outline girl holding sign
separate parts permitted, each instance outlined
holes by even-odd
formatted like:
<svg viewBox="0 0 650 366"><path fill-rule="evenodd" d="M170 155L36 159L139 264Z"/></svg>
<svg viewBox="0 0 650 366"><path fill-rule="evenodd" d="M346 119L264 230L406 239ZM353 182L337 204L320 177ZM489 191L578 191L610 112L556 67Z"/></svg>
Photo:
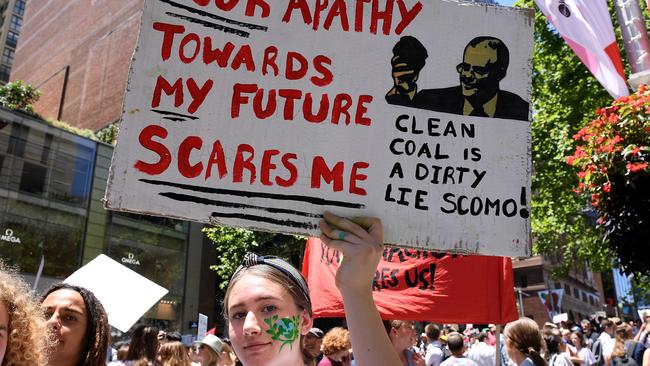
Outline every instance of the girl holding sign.
<svg viewBox="0 0 650 366"><path fill-rule="evenodd" d="M301 366L305 365L301 350L302 337L312 328L312 310L308 287L300 272L282 259L248 253L243 262L231 278L224 300L224 311L229 327L229 334L234 350L244 366L274 365ZM360 366L381 365L401 365L385 331L372 297L372 281L383 250L383 239L381 222L374 218L346 219L326 212L320 226L322 233L320 239L331 248L339 251L344 255L336 276L336 284L343 297L351 341L354 347L356 364Z"/></svg>

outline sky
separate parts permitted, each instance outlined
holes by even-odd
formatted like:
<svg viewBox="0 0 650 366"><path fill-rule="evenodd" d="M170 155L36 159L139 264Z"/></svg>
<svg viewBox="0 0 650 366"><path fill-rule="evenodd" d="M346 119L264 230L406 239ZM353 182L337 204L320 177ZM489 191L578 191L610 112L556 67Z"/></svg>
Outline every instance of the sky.
<svg viewBox="0 0 650 366"><path fill-rule="evenodd" d="M501 5L509 6L513 6L513 4L517 1L515 0L497 0L497 2Z"/></svg>

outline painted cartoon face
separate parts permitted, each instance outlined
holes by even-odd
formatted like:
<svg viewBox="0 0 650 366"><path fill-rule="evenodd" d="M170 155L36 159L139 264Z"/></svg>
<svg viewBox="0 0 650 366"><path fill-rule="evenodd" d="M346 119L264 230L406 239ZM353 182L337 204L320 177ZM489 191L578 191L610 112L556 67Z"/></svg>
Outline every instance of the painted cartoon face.
<svg viewBox="0 0 650 366"><path fill-rule="evenodd" d="M229 327L229 336L236 354L244 365L303 365L300 346L300 335L307 333L311 326L311 319L306 311L299 310L290 294L280 285L265 278L251 274L245 274L235 283L231 289L228 301Z"/></svg>
<svg viewBox="0 0 650 366"><path fill-rule="evenodd" d="M83 299L79 293L73 290L67 289L60 289L49 294L42 303L42 307L45 311L48 329L53 333L55 344L53 344L53 352L50 354L49 365L72 364L78 364L85 350L86 339L87 311Z"/></svg>
<svg viewBox="0 0 650 366"><path fill-rule="evenodd" d="M3 364L4 357L7 347L9 332L9 316L7 307L4 301L0 301L0 364Z"/></svg>
<svg viewBox="0 0 650 366"><path fill-rule="evenodd" d="M416 84L415 84L418 78L418 73L412 65L409 65L407 61L401 60L396 55L393 59L394 64L392 70L392 75L394 83L399 92L404 94L415 90Z"/></svg>
<svg viewBox="0 0 650 366"><path fill-rule="evenodd" d="M497 60L497 54L496 50L488 46L487 42L482 42L474 46L470 46L465 50L463 62L456 67L460 75L460 79L462 94L467 97L474 95L482 90L493 89L498 85L498 78L493 69L493 67Z"/></svg>

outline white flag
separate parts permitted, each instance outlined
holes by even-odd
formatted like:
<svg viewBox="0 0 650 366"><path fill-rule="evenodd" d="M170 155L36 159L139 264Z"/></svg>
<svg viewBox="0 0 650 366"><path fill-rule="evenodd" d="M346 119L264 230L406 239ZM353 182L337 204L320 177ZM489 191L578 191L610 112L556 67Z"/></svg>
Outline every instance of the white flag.
<svg viewBox="0 0 650 366"><path fill-rule="evenodd" d="M629 95L629 91L617 43L606 0L535 0L538 6L577 55L597 79L613 97Z"/></svg>

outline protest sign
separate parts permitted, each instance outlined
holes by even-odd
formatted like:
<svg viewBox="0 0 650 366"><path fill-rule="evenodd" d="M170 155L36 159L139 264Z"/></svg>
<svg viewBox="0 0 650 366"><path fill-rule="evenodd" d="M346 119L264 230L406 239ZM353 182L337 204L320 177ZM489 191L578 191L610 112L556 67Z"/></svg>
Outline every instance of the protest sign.
<svg viewBox="0 0 650 366"><path fill-rule="evenodd" d="M564 289L554 289L546 291L538 291L538 296L540 300L544 306L551 320L562 310L562 301Z"/></svg>
<svg viewBox="0 0 650 366"><path fill-rule="evenodd" d="M386 242L417 248L511 256L530 255L530 101L533 11L452 1L377 0L340 0L327 2L312 0L271 1L145 0L138 47L133 60L118 141L112 164L106 196L106 208L279 232L317 235L320 216L326 209L343 216L375 216L383 219Z"/></svg>
<svg viewBox="0 0 650 366"><path fill-rule="evenodd" d="M558 324L562 322L567 322L568 320L568 315L567 313L563 313L561 314L557 314L552 317L552 319L553 323Z"/></svg>
<svg viewBox="0 0 650 366"><path fill-rule="evenodd" d="M462 256L394 247L386 247L377 269L373 283L373 298L383 319L413 320L449 323L505 324L518 318L517 307L515 301L512 266L510 258L487 256ZM302 271L308 283L314 316L318 318L325 317L345 317L341 295L335 285L335 277L341 257L339 252L328 248L319 239L309 238L306 246Z"/></svg>
<svg viewBox="0 0 650 366"><path fill-rule="evenodd" d="M208 317L205 315L200 313L199 312L198 317L197 339L199 341L203 339L205 336L207 332L208 321Z"/></svg>
<svg viewBox="0 0 650 366"><path fill-rule="evenodd" d="M107 313L110 325L126 333L136 321L169 291L105 255L101 254L66 278L64 282L70 284L84 287L92 291L102 304Z"/></svg>

